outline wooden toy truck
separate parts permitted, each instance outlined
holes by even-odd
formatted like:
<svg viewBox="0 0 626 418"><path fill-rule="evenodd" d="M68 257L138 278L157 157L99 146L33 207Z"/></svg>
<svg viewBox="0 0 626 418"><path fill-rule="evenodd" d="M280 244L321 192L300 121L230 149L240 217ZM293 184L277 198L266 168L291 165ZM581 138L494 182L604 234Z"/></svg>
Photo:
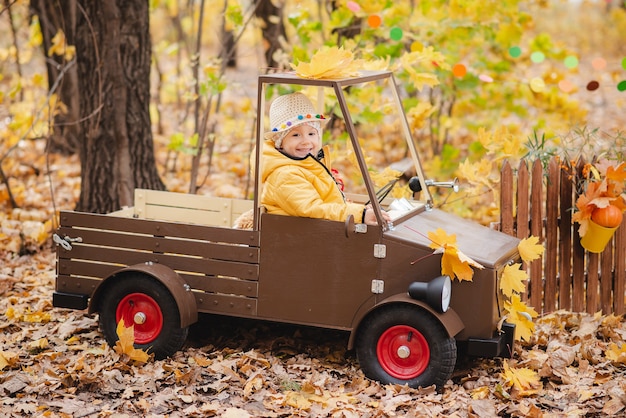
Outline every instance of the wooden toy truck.
<svg viewBox="0 0 626 418"><path fill-rule="evenodd" d="M442 387L452 374L460 345L471 355L486 357L509 356L513 349L514 326L501 321L499 278L506 265L519 259L515 238L435 208L428 188L435 186L457 187L455 182L439 183L425 179L392 72L378 71L338 80L302 79L292 73L259 75L254 199L232 199L137 189L134 207L105 215L64 211L54 240L58 243L56 284L53 299L54 306L98 312L101 331L110 345L115 344L118 321L134 325L135 345L163 358L177 352L185 341L189 326L198 320L198 312L343 330L349 333L348 349L354 349L365 375L380 382ZM275 88L318 92L318 104L328 100L335 103L324 139L346 156L340 168L352 201L371 202L379 222L378 226L359 224L352 217L344 222L266 214L260 204L261 188L260 176L266 101ZM441 255L433 254L427 234L439 228L456 235L458 248L486 268L474 271L473 281L460 282L441 275ZM246 230L232 228L235 217L251 209L253 214L253 229ZM378 128L381 135L399 137L398 142L382 150L372 138ZM385 172L399 173L380 191L372 178ZM382 221L382 209L393 216L392 225ZM383 156L364 155L370 149L378 149ZM365 108L368 118L351 113ZM377 100L366 100L371 91L377 92Z"/></svg>

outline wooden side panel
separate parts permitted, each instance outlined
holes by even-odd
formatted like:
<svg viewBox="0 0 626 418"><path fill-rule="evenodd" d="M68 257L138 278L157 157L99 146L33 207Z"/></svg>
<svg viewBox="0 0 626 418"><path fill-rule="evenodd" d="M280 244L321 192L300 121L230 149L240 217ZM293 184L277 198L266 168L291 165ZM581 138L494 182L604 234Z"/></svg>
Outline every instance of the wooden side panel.
<svg viewBox="0 0 626 418"><path fill-rule="evenodd" d="M71 249L57 247L57 291L91 295L100 280L127 266L148 262L156 262L167 266L178 272L194 291L204 294L224 294L233 297L254 298L258 297L258 283L260 250L258 246L259 236L257 232L129 218L73 212L61 212L61 226L56 233L63 237L67 236L80 241L71 241Z"/></svg>
<svg viewBox="0 0 626 418"><path fill-rule="evenodd" d="M214 226L231 227L237 216L253 207L253 200L233 199L163 191L136 189L135 194L135 207L134 216L140 218L164 220Z"/></svg>

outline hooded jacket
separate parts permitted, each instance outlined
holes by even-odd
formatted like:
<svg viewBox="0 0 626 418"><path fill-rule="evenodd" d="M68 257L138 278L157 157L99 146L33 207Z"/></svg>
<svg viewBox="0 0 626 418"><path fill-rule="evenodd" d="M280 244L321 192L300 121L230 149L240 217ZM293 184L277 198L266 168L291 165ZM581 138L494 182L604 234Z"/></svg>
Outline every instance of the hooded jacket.
<svg viewBox="0 0 626 418"><path fill-rule="evenodd" d="M339 221L345 221L349 215L353 215L356 222L363 222L364 205L350 202L346 202L345 198L330 171L328 159L324 156L321 160L310 154L303 158L296 158L285 155L275 148L272 141L266 141L263 146L263 155L262 176L263 188L261 203L270 214L276 214L325 219Z"/></svg>

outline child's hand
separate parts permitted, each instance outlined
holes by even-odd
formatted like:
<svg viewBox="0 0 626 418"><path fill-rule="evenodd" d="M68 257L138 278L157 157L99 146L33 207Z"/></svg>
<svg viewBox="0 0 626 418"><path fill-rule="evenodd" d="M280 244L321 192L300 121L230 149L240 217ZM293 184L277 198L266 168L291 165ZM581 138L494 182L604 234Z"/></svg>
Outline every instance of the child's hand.
<svg viewBox="0 0 626 418"><path fill-rule="evenodd" d="M376 218L375 213L371 205L371 204L365 207L364 217L363 221L365 224L372 225L377 225L378 223ZM383 209L382 214L383 219L387 222L391 222L391 218L389 214L385 211Z"/></svg>

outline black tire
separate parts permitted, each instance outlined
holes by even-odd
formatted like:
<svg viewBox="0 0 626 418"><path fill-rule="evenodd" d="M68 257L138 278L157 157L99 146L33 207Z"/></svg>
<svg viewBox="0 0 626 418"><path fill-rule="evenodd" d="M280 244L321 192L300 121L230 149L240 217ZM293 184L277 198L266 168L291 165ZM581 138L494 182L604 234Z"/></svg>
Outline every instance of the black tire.
<svg viewBox="0 0 626 418"><path fill-rule="evenodd" d="M172 355L180 349L186 340L188 332L188 327L181 328L179 310L175 300L167 288L161 283L150 276L139 274L125 276L110 284L104 291L99 306L99 325L108 344L114 346L118 338L116 330L120 318L131 318L124 322L128 327L137 314L140 323L134 323L135 335L134 347L154 354L155 359L162 359Z"/></svg>
<svg viewBox="0 0 626 418"><path fill-rule="evenodd" d="M431 313L411 305L395 305L382 308L368 316L360 325L356 341L356 353L361 367L365 375L384 384L390 383L406 385L414 388L435 385L440 391L450 378L455 366L457 350L454 338L450 338L442 325Z"/></svg>

